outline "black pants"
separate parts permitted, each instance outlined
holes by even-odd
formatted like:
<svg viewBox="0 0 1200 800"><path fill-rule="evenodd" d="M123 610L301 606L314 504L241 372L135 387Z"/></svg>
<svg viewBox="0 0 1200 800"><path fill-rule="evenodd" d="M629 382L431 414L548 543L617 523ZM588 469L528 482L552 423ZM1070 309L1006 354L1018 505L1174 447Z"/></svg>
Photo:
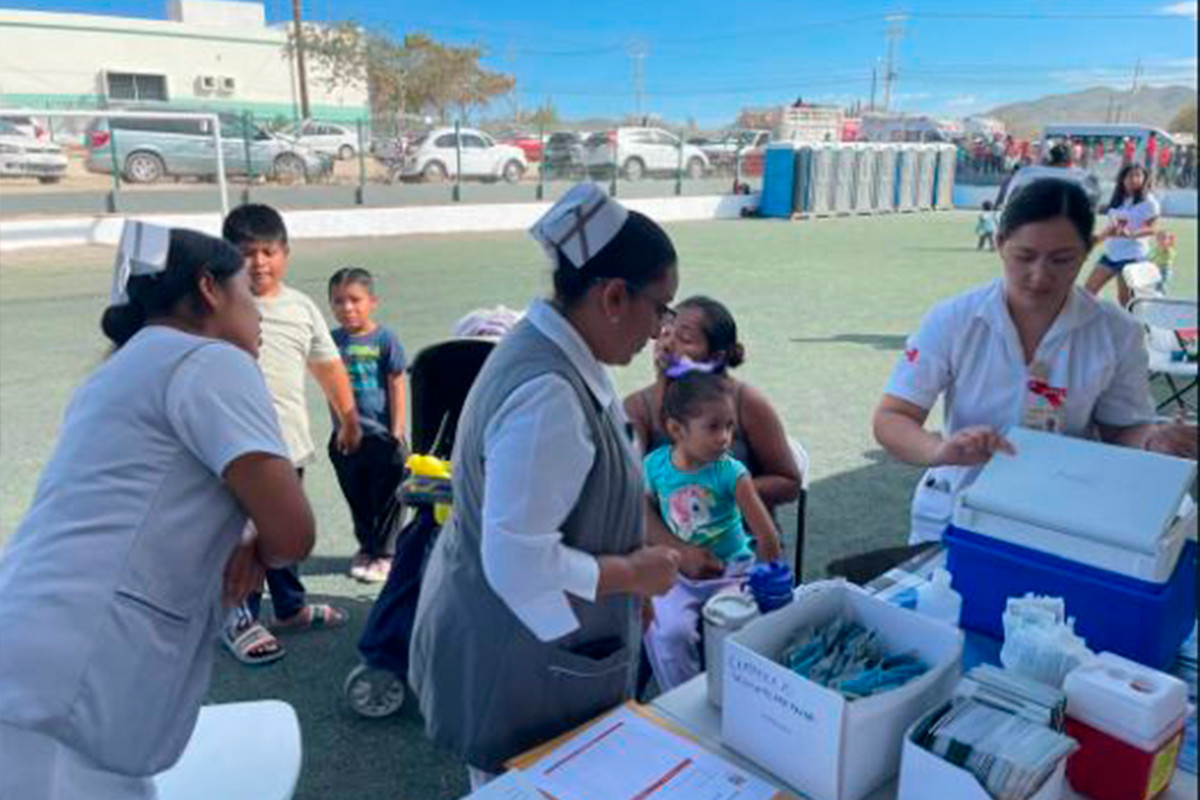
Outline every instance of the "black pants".
<svg viewBox="0 0 1200 800"><path fill-rule="evenodd" d="M353 519L355 536L362 552L373 558L391 555L392 541L399 520L396 491L405 475L404 459L407 453L407 447L390 435L374 433L363 437L359 449L351 454L342 454L336 447L336 434L329 442L329 455Z"/></svg>

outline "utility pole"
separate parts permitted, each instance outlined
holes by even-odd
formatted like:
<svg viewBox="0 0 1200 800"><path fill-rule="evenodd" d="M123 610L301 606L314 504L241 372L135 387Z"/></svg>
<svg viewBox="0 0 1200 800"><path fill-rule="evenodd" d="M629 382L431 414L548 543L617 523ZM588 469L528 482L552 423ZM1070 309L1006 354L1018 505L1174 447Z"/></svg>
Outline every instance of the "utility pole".
<svg viewBox="0 0 1200 800"><path fill-rule="evenodd" d="M878 71L878 58L876 64L872 65L871 76L870 102L869 107L870 111L875 111L876 105L876 95Z"/></svg>
<svg viewBox="0 0 1200 800"><path fill-rule="evenodd" d="M1135 63L1129 95L1128 110L1132 113L1135 100L1135 96L1139 88L1139 83L1142 72L1142 62L1140 56ZM1117 121L1120 122L1119 118Z"/></svg>
<svg viewBox="0 0 1200 800"><path fill-rule="evenodd" d="M295 50L300 103L301 119L310 119L310 110L307 83L304 48L304 36L301 15L301 0L292 0L294 24Z"/></svg>
<svg viewBox="0 0 1200 800"><path fill-rule="evenodd" d="M648 46L642 39L634 39L629 44L628 51L632 64L632 87L635 100L635 113L640 125L643 114L643 99L645 88L644 62L648 54Z"/></svg>
<svg viewBox="0 0 1200 800"><path fill-rule="evenodd" d="M895 52L897 43L904 38L904 23L907 18L904 14L896 14L886 17L887 27L885 35L887 40L886 61L883 74L883 93L882 106L884 111L889 111L893 85L898 75L896 67L896 56Z"/></svg>
<svg viewBox="0 0 1200 800"><path fill-rule="evenodd" d="M516 72L515 72L516 50L514 44L510 41L507 45L505 51L505 59L510 73L513 77L513 87L512 91L514 114L514 125L518 127L521 125L521 118L520 95L517 86Z"/></svg>

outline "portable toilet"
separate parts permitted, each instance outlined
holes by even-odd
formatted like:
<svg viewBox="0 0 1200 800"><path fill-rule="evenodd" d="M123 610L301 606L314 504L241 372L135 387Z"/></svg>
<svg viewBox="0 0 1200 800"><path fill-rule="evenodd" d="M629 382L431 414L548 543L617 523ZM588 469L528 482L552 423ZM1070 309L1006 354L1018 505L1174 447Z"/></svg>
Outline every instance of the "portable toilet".
<svg viewBox="0 0 1200 800"><path fill-rule="evenodd" d="M916 190L918 170L918 158L916 148L912 145L900 145L897 154L895 194L896 199L895 206L899 212L910 212L916 209Z"/></svg>
<svg viewBox="0 0 1200 800"><path fill-rule="evenodd" d="M800 144L796 146L793 191L793 209L795 214L804 215L812 214L812 197L814 158L814 147L809 144Z"/></svg>
<svg viewBox="0 0 1200 800"><path fill-rule="evenodd" d="M810 186L811 213L820 216L834 214L837 171L837 153L834 147L826 144L821 144L813 147L813 158L812 178Z"/></svg>
<svg viewBox="0 0 1200 800"><path fill-rule="evenodd" d="M930 144L917 145L917 166L916 205L919 210L930 210L934 207L936 163L938 154L936 145Z"/></svg>
<svg viewBox="0 0 1200 800"><path fill-rule="evenodd" d="M876 170L879 152L877 147L864 143L852 145L857 152L852 209L855 213L864 214L873 213L874 208L876 185Z"/></svg>
<svg viewBox="0 0 1200 800"><path fill-rule="evenodd" d="M934 206L938 209L951 209L953 205L953 191L957 166L958 148L952 144L939 144L937 148L937 169L935 177L935 189Z"/></svg>
<svg viewBox="0 0 1200 800"><path fill-rule="evenodd" d="M896 210L896 183L898 155L898 147L891 144L882 144L877 147L877 161L875 173L875 188L873 199L873 206L876 213L890 213Z"/></svg>
<svg viewBox="0 0 1200 800"><path fill-rule="evenodd" d="M764 159L763 186L759 208L760 215L765 217L788 218L792 217L795 173L795 162L796 148L793 142L775 142L767 146Z"/></svg>
<svg viewBox="0 0 1200 800"><path fill-rule="evenodd" d="M852 144L839 144L835 150L837 165L835 183L833 195L833 204L835 213L842 215L847 215L853 212L853 205L855 182L857 174L858 149Z"/></svg>

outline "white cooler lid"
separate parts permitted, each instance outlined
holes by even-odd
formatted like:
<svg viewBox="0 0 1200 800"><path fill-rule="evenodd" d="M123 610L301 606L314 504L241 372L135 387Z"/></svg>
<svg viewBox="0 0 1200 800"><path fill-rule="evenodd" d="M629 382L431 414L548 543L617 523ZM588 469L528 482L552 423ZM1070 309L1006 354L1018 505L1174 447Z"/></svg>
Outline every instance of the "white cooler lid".
<svg viewBox="0 0 1200 800"><path fill-rule="evenodd" d="M1144 451L1016 427L1005 434L1017 451L1015 457L1000 453L994 456L962 495L961 502L964 507L1072 535L1143 552L1155 553L1159 541L1167 532L1196 474L1196 462Z"/></svg>

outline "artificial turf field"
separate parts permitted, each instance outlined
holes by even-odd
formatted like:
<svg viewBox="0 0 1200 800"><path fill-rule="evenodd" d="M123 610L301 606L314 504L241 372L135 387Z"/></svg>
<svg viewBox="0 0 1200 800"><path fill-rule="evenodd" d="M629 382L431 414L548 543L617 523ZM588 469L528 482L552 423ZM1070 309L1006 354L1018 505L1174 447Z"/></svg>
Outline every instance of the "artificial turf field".
<svg viewBox="0 0 1200 800"><path fill-rule="evenodd" d="M973 213L946 213L790 222L738 220L668 224L680 256L681 297L704 292L730 305L748 354L738 376L764 390L811 458L805 577L818 578L833 558L905 541L909 496L918 471L891 461L871 439L870 414L906 335L934 302L999 275L998 257L974 251ZM462 765L429 746L411 706L387 721L360 720L343 704L342 680L357 662L355 644L376 590L343 576L355 546L348 514L326 458L308 470L305 483L319 520L319 544L303 570L311 595L346 605L353 620L344 630L286 638L287 658L255 671L219 655L210 700L216 702L268 697L285 699L297 708L303 729L305 760L297 800L433 800L467 793ZM12 533L31 498L71 390L107 351L97 323L108 298L112 249L97 247L6 253L0 262L0 544ZM411 355L448 335L453 322L472 308L502 303L517 309L549 287L549 267L538 245L521 233L295 242L288 283L324 303L325 280L336 268L355 264L375 273L382 302L379 319L395 329ZM1180 236L1172 295L1196 297L1197 221L1173 219L1162 224ZM646 354L614 374L620 388L627 392L650 381L652 368ZM328 438L329 418L314 384L310 386L310 414L319 448ZM784 514L785 537L795 530L794 517Z"/></svg>

